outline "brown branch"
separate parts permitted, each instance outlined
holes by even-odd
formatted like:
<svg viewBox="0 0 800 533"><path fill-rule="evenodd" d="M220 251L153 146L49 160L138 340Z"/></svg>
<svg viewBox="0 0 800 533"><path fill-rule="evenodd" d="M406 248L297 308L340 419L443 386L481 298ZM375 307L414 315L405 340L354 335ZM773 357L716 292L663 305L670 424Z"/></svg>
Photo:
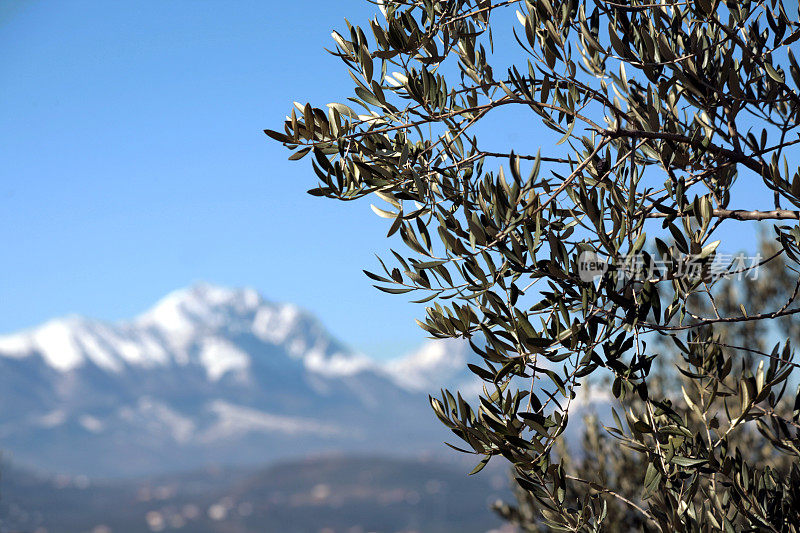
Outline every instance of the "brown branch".
<svg viewBox="0 0 800 533"><path fill-rule="evenodd" d="M722 209L712 209L712 216L721 219L728 219L742 221L782 220L800 220L800 211L796 210L777 209L769 211L749 210L740 209L736 210ZM666 218L672 216L682 216L678 213L671 214L661 213L648 213L645 218Z"/></svg>
<svg viewBox="0 0 800 533"><path fill-rule="evenodd" d="M715 217L745 221L746 220L761 220L776 219L780 220L787 219L800 219L800 211L794 210L778 209L770 211L754 211L740 210L714 209L712 212Z"/></svg>
<svg viewBox="0 0 800 533"><path fill-rule="evenodd" d="M610 139L623 138L631 138L661 140L672 141L689 145L696 149L705 151L724 156L734 162L740 163L749 169L767 179L771 179L769 168L765 163L754 160L743 153L732 150L710 143L704 147L703 140L689 137L685 135L667 132L657 132L641 130L621 129L608 130L603 130L603 135Z"/></svg>
<svg viewBox="0 0 800 533"><path fill-rule="evenodd" d="M539 156L520 154L513 154L521 160L527 160L534 161L538 158L541 162L563 163L566 164L575 162L571 160L563 158L555 158L543 156ZM502 158L508 159L511 155L511 153L494 152L484 151L479 151L478 154L485 157Z"/></svg>
<svg viewBox="0 0 800 533"><path fill-rule="evenodd" d="M757 321L767 319L773 319L800 313L800 308L793 308L784 310L780 312L763 313L755 315L751 315L736 317L728 317L717 319L715 318L703 319L695 323L679 326L664 326L647 322L641 324L653 331L675 331L691 329L701 327L709 324L722 323L728 323Z"/></svg>

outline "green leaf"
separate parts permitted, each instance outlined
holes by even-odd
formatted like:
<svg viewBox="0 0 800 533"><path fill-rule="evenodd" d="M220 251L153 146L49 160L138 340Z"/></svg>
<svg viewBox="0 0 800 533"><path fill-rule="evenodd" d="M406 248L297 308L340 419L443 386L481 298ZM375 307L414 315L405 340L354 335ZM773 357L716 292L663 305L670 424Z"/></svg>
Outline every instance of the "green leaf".
<svg viewBox="0 0 800 533"><path fill-rule="evenodd" d="M294 161L302 159L306 155L311 151L311 147L307 147L300 150L299 150L291 155L288 159Z"/></svg>
<svg viewBox="0 0 800 533"><path fill-rule="evenodd" d="M469 474L469 475L473 475L481 471L488 463L491 457L492 456L486 456L485 458L481 460L478 464Z"/></svg>
<svg viewBox="0 0 800 533"><path fill-rule="evenodd" d="M272 130L267 129L263 130L266 135L273 139L283 143L291 143L292 139L286 135Z"/></svg>
<svg viewBox="0 0 800 533"><path fill-rule="evenodd" d="M339 103L328 103L327 107L334 109L342 115L346 116L353 119L358 120L358 116L356 112L346 105Z"/></svg>
<svg viewBox="0 0 800 533"><path fill-rule="evenodd" d="M683 456L675 455L670 462L677 465L687 467L695 466L703 464L708 462L708 459L695 458L691 458Z"/></svg>
<svg viewBox="0 0 800 533"><path fill-rule="evenodd" d="M644 488L646 493L650 494L657 489L662 477L661 473L658 470L652 463L648 463L644 481Z"/></svg>
<svg viewBox="0 0 800 533"><path fill-rule="evenodd" d="M784 77L771 65L765 62L764 66L767 73L772 79L780 83L784 83Z"/></svg>
<svg viewBox="0 0 800 533"><path fill-rule="evenodd" d="M377 207L373 204L370 204L371 209L379 216L385 218L389 218L393 219L398 217L398 214L393 212L387 211Z"/></svg>
<svg viewBox="0 0 800 533"><path fill-rule="evenodd" d="M399 287L384 287L375 285L377 289L390 294L403 294L414 290L413 288Z"/></svg>
<svg viewBox="0 0 800 533"><path fill-rule="evenodd" d="M704 259L713 253L719 245L721 241L717 240L703 247L699 255L699 259Z"/></svg>
<svg viewBox="0 0 800 533"><path fill-rule="evenodd" d="M557 145L563 144L565 142L570 138L575 125L577 121L577 120L573 118L573 119L569 124L565 134L556 144Z"/></svg>

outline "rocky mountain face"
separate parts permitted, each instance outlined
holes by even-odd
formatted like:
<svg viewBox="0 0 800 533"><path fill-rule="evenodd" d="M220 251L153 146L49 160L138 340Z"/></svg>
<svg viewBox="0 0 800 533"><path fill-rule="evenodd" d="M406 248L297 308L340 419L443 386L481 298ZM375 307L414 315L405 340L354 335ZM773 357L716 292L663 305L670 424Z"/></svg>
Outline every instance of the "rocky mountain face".
<svg viewBox="0 0 800 533"><path fill-rule="evenodd" d="M451 438L431 412L426 395L444 385L471 385L465 371L469 348L456 342L432 342L404 359L382 364L354 352L330 335L314 317L292 305L271 303L252 290L199 285L170 294L146 313L130 321L114 324L78 317L55 320L26 332L0 337L0 447L8 460L53 472L115 477L191 469L209 464L260 464L283 458L323 452L420 455L432 451L444 452L442 441Z"/></svg>

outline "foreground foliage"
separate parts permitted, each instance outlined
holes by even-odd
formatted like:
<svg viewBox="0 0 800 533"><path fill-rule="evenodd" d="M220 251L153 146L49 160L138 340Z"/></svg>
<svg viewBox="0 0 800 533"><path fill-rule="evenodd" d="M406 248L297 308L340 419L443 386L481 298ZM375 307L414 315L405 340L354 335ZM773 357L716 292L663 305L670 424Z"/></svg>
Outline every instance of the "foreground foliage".
<svg viewBox="0 0 800 533"><path fill-rule="evenodd" d="M617 531L647 531L649 519L644 509L638 509L642 502L642 480L648 476L647 456L639 451L636 446L619 446L615 428L604 427L596 414L591 409L585 418L585 427L580 445L568 447L562 436L556 443L554 452L560 456L566 478L578 482L568 483L566 501L580 501L607 494L608 487L613 487L614 497L604 499L605 524ZM707 423L707 413L723 413L725 394L703 399L704 410L700 413L691 399L681 398L682 391L695 386L694 377L674 370L676 364L679 369L687 368L685 359L670 341L658 343L659 359L648 377L650 392L657 390L659 395L677 392L672 398L672 408L692 431L709 435L716 422ZM759 279L745 284L724 280L717 288L715 299L727 314L736 311L731 302L741 301L749 308L757 308L794 289L796 278L779 257L768 264ZM768 471L767 481L790 490L796 485L797 477L786 479L796 461L796 455L785 453L751 428L728 433L727 448L745 456L743 461ZM767 348L764 341L777 332L796 345L800 340L800 329L788 316L772 322L763 321L743 322L717 327L720 341L730 346L751 346L737 355L745 367L753 367L754 355ZM540 505L531 493L517 486L515 504L499 503L494 508L504 519L520 527L521 531L542 532L551 530L539 517ZM711 483L694 495L694 502L702 507L704 494L713 489L716 494L725 483L713 476L700 480L701 486ZM643 408L639 396L632 396L619 403L636 413ZM763 242L761 254L768 257L778 251L772 242ZM736 386L732 378L723 378L724 390L733 391ZM792 416L785 401L779 408L784 418ZM714 513L705 518L716 528ZM742 486L734 497L744 497ZM745 528L741 520L736 530ZM795 515L788 511L789 520Z"/></svg>
<svg viewBox="0 0 800 533"><path fill-rule="evenodd" d="M800 397L786 394L795 364L789 341L766 346L767 338L789 338L776 324L798 313L800 172L787 156L798 141L800 69L789 46L800 37L797 12L789 14L782 2L510 0L387 0L379 4L381 18L332 36L355 85L355 96L322 109L296 103L282 130L265 132L292 150L292 160L309 156L320 183L311 194L349 201L373 194L384 203L374 211L390 221L389 235L398 234L408 250L369 276L387 293L418 295L415 301L430 304L421 326L434 337L467 337L484 363L470 368L487 386L474 407L449 390L430 400L438 417L464 442L456 448L482 457L478 469L496 455L513 463L517 485L531 503L528 527L575 531L640 529L650 531L797 531L800 526L798 424ZM593 425L587 438L614 439L591 448L613 463L620 445L635 453L591 478L568 473L569 461L555 449L579 390L607 378L617 406L607 432ZM769 255L732 265L718 236L728 227L771 226ZM755 278L780 261L780 283L769 284L755 302L741 298L749 282L727 283L723 275ZM519 151L497 148L497 134L483 124L497 113L522 134ZM509 57L492 54L494 42L515 45L513 65L501 72ZM516 8L515 27L491 24ZM766 461L758 452L767 445L785 459Z"/></svg>

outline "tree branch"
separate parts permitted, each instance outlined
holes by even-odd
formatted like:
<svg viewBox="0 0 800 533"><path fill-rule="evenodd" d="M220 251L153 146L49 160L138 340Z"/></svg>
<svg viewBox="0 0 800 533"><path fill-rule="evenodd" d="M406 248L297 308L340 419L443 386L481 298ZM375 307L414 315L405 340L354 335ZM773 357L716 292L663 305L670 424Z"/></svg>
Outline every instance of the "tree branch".
<svg viewBox="0 0 800 533"><path fill-rule="evenodd" d="M712 216L721 219L729 219L743 221L782 220L800 220L800 211L794 210L779 209L770 211L746 210L740 209L736 210L722 209L712 209ZM648 213L645 218L665 218L678 214L654 213Z"/></svg>

